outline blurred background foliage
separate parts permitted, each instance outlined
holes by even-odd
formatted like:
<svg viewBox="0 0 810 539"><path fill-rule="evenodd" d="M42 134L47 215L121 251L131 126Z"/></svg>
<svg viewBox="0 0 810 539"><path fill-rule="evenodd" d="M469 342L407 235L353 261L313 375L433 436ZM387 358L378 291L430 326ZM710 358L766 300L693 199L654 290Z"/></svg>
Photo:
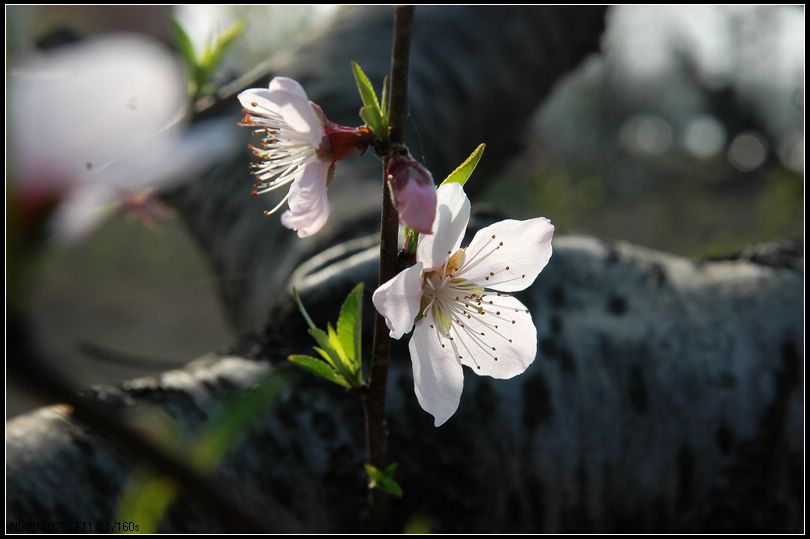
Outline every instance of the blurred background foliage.
<svg viewBox="0 0 810 539"><path fill-rule="evenodd" d="M733 6L655 7L629 6L610 8L602 55L593 57L563 81L536 114L520 155L499 178L473 180L491 182L483 201L517 218L544 214L555 223L560 234L580 233L630 242L691 257L729 256L749 243L803 235L804 151L804 9L800 6ZM25 303L44 350L68 362L85 383L113 382L165 369L232 342L232 334L217 304L215 283L203 257L177 220L163 220L155 232L121 214L111 219L85 243L66 249L52 248ZM82 37L114 31L141 31L170 44L172 37L170 18L176 16L197 47L238 20L247 22L244 34L228 53L214 81L225 82L267 58L314 37L336 12L336 6L136 6L11 6L6 8L6 70L30 55ZM7 414L12 416L34 405L9 387Z"/></svg>

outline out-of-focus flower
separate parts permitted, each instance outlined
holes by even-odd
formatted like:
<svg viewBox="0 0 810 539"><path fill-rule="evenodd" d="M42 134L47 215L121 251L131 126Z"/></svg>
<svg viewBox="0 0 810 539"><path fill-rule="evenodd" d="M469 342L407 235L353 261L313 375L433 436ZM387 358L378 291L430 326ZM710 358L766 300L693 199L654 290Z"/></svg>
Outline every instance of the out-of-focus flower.
<svg viewBox="0 0 810 539"><path fill-rule="evenodd" d="M373 302L378 311L384 316L392 338L400 338L415 326L409 347L414 372L415 392L420 405L434 417L438 427L452 416L458 407L463 386L463 365L471 367L476 374L505 379L524 372L535 358L537 344L536 331L529 309L508 293L522 290L531 285L551 258L554 227L548 219L542 217L523 221L505 220L481 229L466 249L459 249L469 218L470 204L460 184L450 183L438 188L438 207L433 235L420 236L415 264L375 290Z"/></svg>
<svg viewBox="0 0 810 539"><path fill-rule="evenodd" d="M261 136L260 146L250 148L261 161L252 165L256 182L252 192L255 196L291 185L287 194L272 210L264 211L269 216L288 203L289 209L280 217L284 226L296 231L299 237L307 237L316 233L326 224L330 211L327 195L327 188L333 175L335 162L366 149L366 143L360 129L339 125L329 121L318 106L310 102L299 82L286 77L275 77L266 89L261 88L244 90L238 97L244 109L244 118L240 125L255 128L254 134Z"/></svg>
<svg viewBox="0 0 810 539"><path fill-rule="evenodd" d="M132 35L118 35L90 40L61 48L12 70L9 84L9 127L11 174L16 199L22 209L38 207L38 201L50 200L59 202L50 227L58 240L71 241L84 237L124 197L130 197L143 190L170 187L193 177L229 151L238 140L227 122L205 123L188 130L184 124L188 98L181 68L170 53L156 42Z"/></svg>
<svg viewBox="0 0 810 539"><path fill-rule="evenodd" d="M436 188L431 173L421 164L410 156L396 155L389 160L386 178L391 186L391 190L401 223L410 227L423 234L432 234L437 205Z"/></svg>

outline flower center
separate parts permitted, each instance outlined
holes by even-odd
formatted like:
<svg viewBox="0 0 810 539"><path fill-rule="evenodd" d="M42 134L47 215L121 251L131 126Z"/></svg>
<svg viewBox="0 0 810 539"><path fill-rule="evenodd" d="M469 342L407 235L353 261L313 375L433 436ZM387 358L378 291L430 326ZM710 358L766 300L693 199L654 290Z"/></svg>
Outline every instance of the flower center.
<svg viewBox="0 0 810 539"><path fill-rule="evenodd" d="M454 277L454 273L463 262L464 256L464 249L460 249L450 257L443 270L426 273L424 277L422 305L422 315L426 317L429 312L437 322L443 334L448 335L454 320L460 313L469 311L480 312L480 300L484 293L484 289L478 285L466 279Z"/></svg>

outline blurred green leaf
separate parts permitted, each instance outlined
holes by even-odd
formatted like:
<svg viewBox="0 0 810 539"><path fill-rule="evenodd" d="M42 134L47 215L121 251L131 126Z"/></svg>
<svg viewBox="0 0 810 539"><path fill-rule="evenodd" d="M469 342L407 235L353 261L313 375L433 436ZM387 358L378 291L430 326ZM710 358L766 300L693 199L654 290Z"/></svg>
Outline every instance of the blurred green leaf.
<svg viewBox="0 0 810 539"><path fill-rule="evenodd" d="M365 469L369 479L369 488L374 488L398 497L402 497L403 493L401 488L397 482L393 479L393 475L396 471L396 462L386 467L385 471L382 471L370 464L365 464Z"/></svg>
<svg viewBox="0 0 810 539"><path fill-rule="evenodd" d="M188 34L176 18L172 18L171 23L180 54L188 69L189 83L189 91L193 99L208 91L212 77L226 52L243 32L245 27L245 22L241 20L236 22L212 38L209 45L199 55L194 49L193 44Z"/></svg>
<svg viewBox="0 0 810 539"><path fill-rule="evenodd" d="M195 445L192 452L192 462L195 467L205 473L211 472L218 467L228 452L248 431L252 423L270 408L281 396L288 383L286 379L275 373L252 389L244 391L229 400L223 408L221 413L213 420Z"/></svg>
<svg viewBox="0 0 810 539"><path fill-rule="evenodd" d="M287 380L275 373L255 387L237 394L226 402L221 411L206 427L200 436L193 441L178 436L180 431L174 424L166 424L167 416L156 423L151 416L140 422L140 426L153 434L161 445L178 454L190 459L191 465L197 472L204 475L213 472L247 432L252 424L272 407L287 386ZM132 475L124 489L118 503L118 520L138 523L138 533L156 533L162 519L178 494L177 486L172 480L144 468ZM156 426L155 431L148 428L150 422ZM165 433L175 433L169 437Z"/></svg>
<svg viewBox="0 0 810 539"><path fill-rule="evenodd" d="M208 68L212 69L216 68L221 60L224 53L236 42L237 38L241 36L245 28L245 23L242 19L234 23L216 36L213 40L210 46L206 48L200 60L200 64Z"/></svg>
<svg viewBox="0 0 810 539"><path fill-rule="evenodd" d="M416 514L408 520L403 531L403 534L426 534L433 533L434 522L429 516L422 514Z"/></svg>
<svg viewBox="0 0 810 539"><path fill-rule="evenodd" d="M480 144L465 161L454 170L439 186L449 183L458 183L463 186L467 181L475 169L480 160L485 148L485 144Z"/></svg>
<svg viewBox="0 0 810 539"><path fill-rule="evenodd" d="M191 72L195 71L197 67L197 57L192 42L190 38L185 30L176 18L172 17L171 20L171 24L176 42L182 59L190 71Z"/></svg>
<svg viewBox="0 0 810 539"><path fill-rule="evenodd" d="M243 33L245 26L244 21L239 20L217 35L203 53L199 61L200 81L201 87L208 84L216 69L218 68L223 56L228 49L235 43L237 38Z"/></svg>
<svg viewBox="0 0 810 539"><path fill-rule="evenodd" d="M125 486L119 498L117 520L124 522L135 522L138 526L138 531L133 530L128 533L157 533L160 522L178 494L178 488L173 481L163 476L154 475L151 471L142 470L134 473Z"/></svg>

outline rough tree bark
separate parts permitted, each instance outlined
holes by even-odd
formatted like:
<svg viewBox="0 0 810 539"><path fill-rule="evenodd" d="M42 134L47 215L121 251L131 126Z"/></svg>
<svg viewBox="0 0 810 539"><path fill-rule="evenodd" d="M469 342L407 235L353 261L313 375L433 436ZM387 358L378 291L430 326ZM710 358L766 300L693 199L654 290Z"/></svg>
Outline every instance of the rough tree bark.
<svg viewBox="0 0 810 539"><path fill-rule="evenodd" d="M695 262L622 244L608 244L589 238L557 237L551 263L521 299L533 313L540 337L539 358L526 374L506 382L467 375L460 410L448 424L437 430L414 398L406 341L395 347L389 382L390 459L400 463L398 477L407 495L392 506L391 530L398 531L415 515L429 517L435 531L799 531L802 525L802 246L787 244L754 249L731 261ZM123 409L158 405L192 433L221 408L224 398L287 366L285 356L312 346L286 294L271 302L292 279L319 322L335 318L341 300L352 284L365 279L369 293L376 275L371 222L364 217L379 195L371 186L376 170L346 167L331 189L335 212L325 238L302 243L259 216L262 205L243 197L245 157L240 154L195 186L173 196L222 278L224 296L237 327L248 327L270 316L266 332L246 339L228 353L201 358L182 371L87 391L100 405ZM602 13L562 9L424 8L418 12L412 105L429 163L438 176L455 166L480 140L490 142L486 163L500 165L525 118L555 79L596 45ZM244 506L267 515L267 526L276 531L357 531L365 502L361 406L324 382L291 372L293 380L284 398L256 427L217 473L230 484L244 485ZM121 488L133 465L118 449L73 422L64 407L47 407L7 423L7 520L110 520ZM312 97L340 122L350 121L356 105L346 59L357 58L377 81L386 67L374 56L387 57L389 12L358 10L348 13L321 37L273 69L303 79ZM171 511L163 530L212 531L220 526L209 513L183 499ZM337 238L353 238L302 263ZM360 21L379 21L362 32L351 31ZM380 34L364 45L363 33ZM453 64L461 50L470 58Z"/></svg>
<svg viewBox="0 0 810 539"><path fill-rule="evenodd" d="M802 509L802 397L801 393L802 273L797 268L768 266L745 260L699 263L624 245L608 245L589 238L557 238L552 261L523 299L535 317L542 348L529 372L508 382L467 376L460 410L446 426L434 430L431 419L415 402L406 345L395 346L389 385L390 458L401 466L398 477L407 495L392 506L392 531L416 515L428 516L441 531L632 531L771 531L800 529ZM230 484L244 485L248 507L264 512L273 530L356 530L364 506L362 413L359 404L325 382L304 375L295 379L285 398L233 453L219 473ZM53 406L16 419L7 426L8 520L81 520L109 518L131 463L100 438L73 423L64 409ZM159 406L192 433L220 409L224 398L259 381L285 362L286 353L311 347L291 304L282 301L274 312L280 322L260 339L247 341L232 355L212 356L157 378L92 389L90 393L101 405L114 407ZM376 268L373 249L347 254L297 281L312 312L334 319L341 295L360 278L373 285ZM214 530L219 525L202 509L183 502L173 510L164 530Z"/></svg>

